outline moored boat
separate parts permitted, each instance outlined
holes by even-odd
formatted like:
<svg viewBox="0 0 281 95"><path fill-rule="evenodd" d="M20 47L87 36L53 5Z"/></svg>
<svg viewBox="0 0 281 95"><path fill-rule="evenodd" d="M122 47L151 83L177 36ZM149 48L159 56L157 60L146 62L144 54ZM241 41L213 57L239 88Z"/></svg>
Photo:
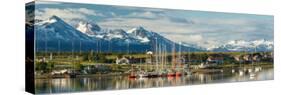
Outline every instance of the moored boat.
<svg viewBox="0 0 281 95"><path fill-rule="evenodd" d="M129 78L136 78L137 76L137 74L132 72L131 73L129 76Z"/></svg>
<svg viewBox="0 0 281 95"><path fill-rule="evenodd" d="M170 77L175 77L176 75L176 73L172 71L168 72L167 76Z"/></svg>
<svg viewBox="0 0 281 95"><path fill-rule="evenodd" d="M138 74L138 78L145 78L149 77L148 73L146 72L141 72Z"/></svg>
<svg viewBox="0 0 281 95"><path fill-rule="evenodd" d="M150 72L148 76L148 77L153 78L158 77L158 73L156 72Z"/></svg>
<svg viewBox="0 0 281 95"><path fill-rule="evenodd" d="M244 75L244 71L243 70L239 70L239 76L243 76Z"/></svg>
<svg viewBox="0 0 281 95"><path fill-rule="evenodd" d="M175 76L181 76L183 74L181 72L177 72L176 71Z"/></svg>

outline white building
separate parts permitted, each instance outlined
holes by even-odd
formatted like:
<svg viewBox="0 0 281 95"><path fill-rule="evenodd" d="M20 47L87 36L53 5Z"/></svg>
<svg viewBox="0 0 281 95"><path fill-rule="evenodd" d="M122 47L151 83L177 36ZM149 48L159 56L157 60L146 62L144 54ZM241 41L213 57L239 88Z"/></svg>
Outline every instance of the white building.
<svg viewBox="0 0 281 95"><path fill-rule="evenodd" d="M117 56L116 60L116 64L129 64L130 60L129 62L129 59L128 59L123 56L123 57L119 59Z"/></svg>

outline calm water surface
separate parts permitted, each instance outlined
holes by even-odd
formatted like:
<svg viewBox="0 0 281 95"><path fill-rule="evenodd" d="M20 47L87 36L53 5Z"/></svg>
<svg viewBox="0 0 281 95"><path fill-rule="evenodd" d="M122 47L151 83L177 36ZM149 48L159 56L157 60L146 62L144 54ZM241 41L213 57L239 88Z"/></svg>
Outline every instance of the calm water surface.
<svg viewBox="0 0 281 95"><path fill-rule="evenodd" d="M36 89L36 93L53 93L72 92L83 91L104 90L114 90L118 89L139 88L159 87L168 86L190 85L197 84L215 83L228 82L238 82L245 81L266 80L270 80L274 79L274 72L272 68L264 68L260 71L255 72L255 76L253 77L252 78L248 72L239 73L237 69L234 73L230 70L224 70L224 72L209 74L196 73L189 76L188 75L179 77L168 77L150 78L134 79L130 79L126 76L114 76L100 77L78 78L71 78L49 79L36 79L35 83Z"/></svg>

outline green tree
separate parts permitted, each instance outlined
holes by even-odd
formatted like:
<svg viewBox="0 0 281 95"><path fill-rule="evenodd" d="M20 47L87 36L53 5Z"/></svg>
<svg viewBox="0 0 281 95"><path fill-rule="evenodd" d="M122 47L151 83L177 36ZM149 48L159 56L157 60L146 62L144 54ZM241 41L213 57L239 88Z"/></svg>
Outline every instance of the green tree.
<svg viewBox="0 0 281 95"><path fill-rule="evenodd" d="M35 69L38 70L42 70L44 73L49 72L54 68L54 63L52 62L40 62L36 64Z"/></svg>
<svg viewBox="0 0 281 95"><path fill-rule="evenodd" d="M54 67L54 62L48 62L47 65L47 71L51 71Z"/></svg>
<svg viewBox="0 0 281 95"><path fill-rule="evenodd" d="M83 69L83 65L79 63L75 63L74 65L74 69L77 70L82 70Z"/></svg>
<svg viewBox="0 0 281 95"><path fill-rule="evenodd" d="M38 70L42 70L44 73L47 69L47 63L45 62L40 62L38 63L37 63L35 67L37 67L34 69Z"/></svg>

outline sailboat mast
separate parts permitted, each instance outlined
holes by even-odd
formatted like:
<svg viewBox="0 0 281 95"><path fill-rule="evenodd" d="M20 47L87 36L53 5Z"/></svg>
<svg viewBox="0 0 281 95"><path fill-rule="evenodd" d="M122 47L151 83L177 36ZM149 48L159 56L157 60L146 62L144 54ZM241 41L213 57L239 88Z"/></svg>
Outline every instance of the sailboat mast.
<svg viewBox="0 0 281 95"><path fill-rule="evenodd" d="M189 72L189 68L191 64L190 53L190 48L188 48L188 70Z"/></svg>
<svg viewBox="0 0 281 95"><path fill-rule="evenodd" d="M173 41L172 45L173 43L172 52L172 67L174 70L176 62L175 57L176 57L175 52L175 43Z"/></svg>
<svg viewBox="0 0 281 95"><path fill-rule="evenodd" d="M47 33L45 31L45 56L49 56L47 54Z"/></svg>
<svg viewBox="0 0 281 95"><path fill-rule="evenodd" d="M58 55L60 55L61 46L59 45L61 44L59 39L58 41Z"/></svg>
<svg viewBox="0 0 281 95"><path fill-rule="evenodd" d="M160 44L160 51L161 63L161 70L163 70L163 51L162 44Z"/></svg>
<svg viewBox="0 0 281 95"><path fill-rule="evenodd" d="M96 51L98 54L99 49L98 51L98 47L99 43L98 45L99 41L97 38L96 47Z"/></svg>
<svg viewBox="0 0 281 95"><path fill-rule="evenodd" d="M80 45L79 50L80 56L82 52L81 50L82 46L81 40L79 41L80 43L79 47Z"/></svg>
<svg viewBox="0 0 281 95"><path fill-rule="evenodd" d="M163 51L164 55L164 65L165 67L164 68L166 69L167 62L166 57L167 57L166 53L167 53L166 49L166 45L164 45L164 53Z"/></svg>
<svg viewBox="0 0 281 95"><path fill-rule="evenodd" d="M157 41L158 39L156 37L156 48L155 52L156 64L156 70L158 70L158 45Z"/></svg>
<svg viewBox="0 0 281 95"><path fill-rule="evenodd" d="M129 48L130 46L129 47L130 42L128 40L127 45L127 54L131 53L130 52Z"/></svg>
<svg viewBox="0 0 281 95"><path fill-rule="evenodd" d="M244 53L246 57L247 52L246 54L247 48L245 47L244 46L245 50ZM243 68L244 66L246 62L247 61L244 61ZM242 59L246 60L244 58Z"/></svg>
<svg viewBox="0 0 281 95"><path fill-rule="evenodd" d="M110 39L108 42L108 53L110 53Z"/></svg>
<svg viewBox="0 0 281 95"><path fill-rule="evenodd" d="M178 62L179 62L181 63L177 63L181 66L182 65L181 54L181 42L179 42L179 50L178 54L179 52L178 58Z"/></svg>
<svg viewBox="0 0 281 95"><path fill-rule="evenodd" d="M72 40L72 68L74 71L74 42Z"/></svg>

